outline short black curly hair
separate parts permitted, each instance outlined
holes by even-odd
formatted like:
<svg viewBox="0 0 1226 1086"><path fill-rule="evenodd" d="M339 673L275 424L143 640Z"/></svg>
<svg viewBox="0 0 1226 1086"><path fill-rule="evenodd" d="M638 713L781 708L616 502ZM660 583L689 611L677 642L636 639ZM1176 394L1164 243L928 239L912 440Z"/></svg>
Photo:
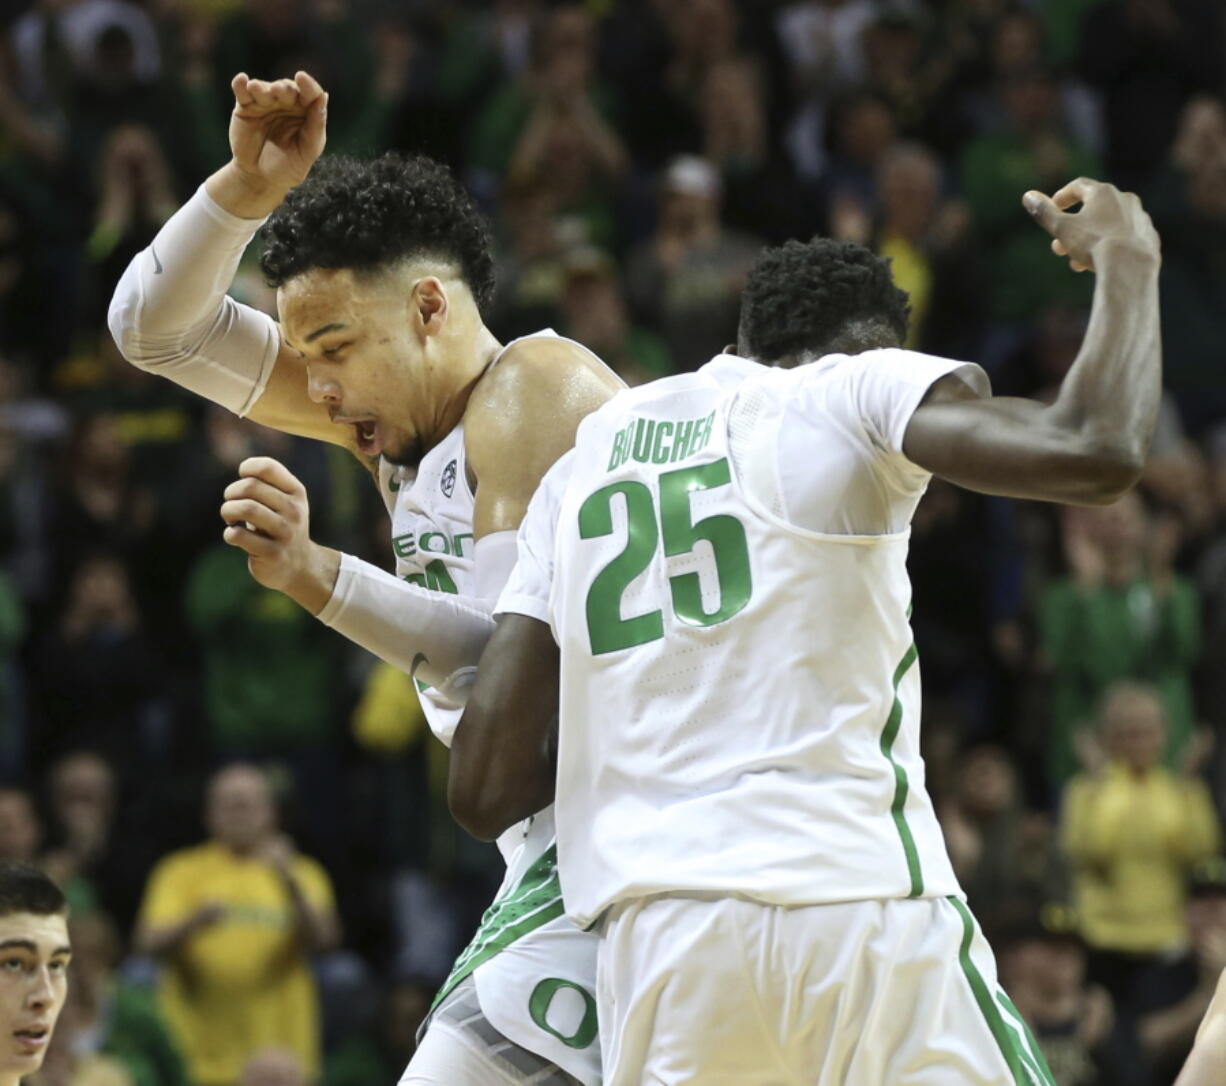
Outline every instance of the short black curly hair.
<svg viewBox="0 0 1226 1086"><path fill-rule="evenodd" d="M490 228L469 196L447 167L425 156L388 153L370 160L337 155L320 160L304 182L291 191L264 226L261 266L269 286L277 287L313 268L345 268L375 272L410 257L430 257L455 265L483 312L495 288Z"/></svg>
<svg viewBox="0 0 1226 1086"><path fill-rule="evenodd" d="M874 347L897 346L905 340L910 310L907 294L893 283L889 261L862 245L819 237L807 242L793 241L762 251L750 271L743 294L737 349L741 354L766 363L795 362L830 353L853 353Z"/></svg>

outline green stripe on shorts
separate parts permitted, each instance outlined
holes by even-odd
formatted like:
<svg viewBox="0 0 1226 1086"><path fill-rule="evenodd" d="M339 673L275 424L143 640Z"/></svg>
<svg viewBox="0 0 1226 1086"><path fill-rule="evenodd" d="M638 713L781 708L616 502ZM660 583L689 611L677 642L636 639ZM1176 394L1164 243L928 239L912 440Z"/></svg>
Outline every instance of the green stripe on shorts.
<svg viewBox="0 0 1226 1086"><path fill-rule="evenodd" d="M1012 1076L1015 1086L1057 1086L1038 1046L1024 1021L1003 991L997 991L998 1005L970 956L970 948L976 932L975 922L969 910L961 900L949 896L948 901L959 914L963 927L963 935L959 951L959 962L990 1031ZM1006 1020L1006 1014L1012 1021L1013 1029Z"/></svg>
<svg viewBox="0 0 1226 1086"><path fill-rule="evenodd" d="M551 845L525 872L520 880L487 908L474 938L457 959L449 976L440 989L434 1001L435 1007L463 980L477 968L519 939L562 915L564 910L557 873L557 845Z"/></svg>

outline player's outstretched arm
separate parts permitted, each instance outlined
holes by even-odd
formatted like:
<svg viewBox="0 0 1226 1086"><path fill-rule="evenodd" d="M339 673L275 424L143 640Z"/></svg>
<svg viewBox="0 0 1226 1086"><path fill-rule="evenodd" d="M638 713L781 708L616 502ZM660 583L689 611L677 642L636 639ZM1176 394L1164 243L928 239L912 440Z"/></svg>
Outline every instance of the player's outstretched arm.
<svg viewBox="0 0 1226 1086"><path fill-rule="evenodd" d="M458 823L479 840L494 840L511 826L545 808L554 797L560 656L548 624L518 613L500 616L496 630L482 653L475 683L453 740L448 789L449 808Z"/></svg>
<svg viewBox="0 0 1226 1086"><path fill-rule="evenodd" d="M125 357L136 366L165 377L237 413L281 430L341 443L350 439L344 428L332 426L324 409L309 399L304 371L296 353L282 343L278 327L271 318L226 296L244 251L266 216L278 206L288 191L305 178L325 143L327 95L310 75L300 71L294 79L266 83L240 74L234 80L235 106L229 126L233 156L161 229L151 245L135 257L116 286L109 312L109 328Z"/></svg>
<svg viewBox="0 0 1226 1086"><path fill-rule="evenodd" d="M1217 1086L1226 1081L1226 970L1219 980L1214 998L1198 1031L1193 1049L1177 1081L1175 1086Z"/></svg>
<svg viewBox="0 0 1226 1086"><path fill-rule="evenodd" d="M1155 231L1138 198L1105 183L1083 178L1072 182L1051 197L1028 191L1024 206L1053 237L1053 252L1068 257L1075 271L1093 270L1097 277L1091 317L1085 340L1055 402L1049 405L1017 398L978 398L962 380L949 376L937 382L911 417L902 446L908 459L938 476L981 493L1084 504L1111 503L1136 482L1148 453L1161 395L1161 355L1158 302L1159 241Z"/></svg>

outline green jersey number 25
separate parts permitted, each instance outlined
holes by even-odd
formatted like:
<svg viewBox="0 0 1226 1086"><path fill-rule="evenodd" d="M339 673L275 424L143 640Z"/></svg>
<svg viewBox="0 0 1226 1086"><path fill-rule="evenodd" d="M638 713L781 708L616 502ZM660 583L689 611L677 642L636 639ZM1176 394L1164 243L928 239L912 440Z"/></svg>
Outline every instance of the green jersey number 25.
<svg viewBox="0 0 1226 1086"><path fill-rule="evenodd" d="M727 458L664 473L658 478L659 503L646 483L630 480L610 484L592 493L581 505L578 516L580 537L587 540L613 534L612 499L619 494L624 498L627 514L627 540L624 549L597 574L586 597L586 615L592 654L599 655L651 642L664 636L663 613L660 609L625 618L621 616L621 598L629 584L649 566L661 541L668 558L691 552L701 539L711 544L719 593L717 607L705 611L698 572L669 577L672 607L677 619L694 626L712 626L731 618L746 606L753 590L745 529L738 519L724 513L693 521L690 493L730 485L731 475Z"/></svg>

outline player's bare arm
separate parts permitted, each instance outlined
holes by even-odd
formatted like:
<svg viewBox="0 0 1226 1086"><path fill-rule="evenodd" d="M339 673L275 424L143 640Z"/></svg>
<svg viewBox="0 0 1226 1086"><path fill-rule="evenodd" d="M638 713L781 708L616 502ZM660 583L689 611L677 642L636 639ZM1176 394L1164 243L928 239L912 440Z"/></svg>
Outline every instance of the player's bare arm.
<svg viewBox="0 0 1226 1086"><path fill-rule="evenodd" d="M1158 303L1159 239L1138 198L1103 182L1081 178L1049 197L1033 191L1023 197L1027 210L1052 236L1053 252L1069 259L1074 270L1095 272L1097 279L1090 322L1083 345L1053 404L1047 405L1019 398L980 397L956 375L936 382L909 422L903 448L910 460L936 475L973 490L996 495L1085 504L1108 504L1136 483L1147 455L1161 396L1161 353Z"/></svg>
<svg viewBox="0 0 1226 1086"><path fill-rule="evenodd" d="M1222 972L1214 998L1198 1031L1195 1043L1175 1086L1215 1086L1226 1080L1226 972Z"/></svg>
<svg viewBox="0 0 1226 1086"><path fill-rule="evenodd" d="M549 626L537 620L517 613L502 616L481 658L475 683L452 743L447 799L453 816L469 833L481 840L494 840L509 827L546 807L554 797L560 656Z"/></svg>
<svg viewBox="0 0 1226 1086"><path fill-rule="evenodd" d="M518 527L544 474L573 444L580 421L624 387L618 378L589 354L566 341L528 338L512 348L476 387L466 415L466 447L476 480L474 534L479 538ZM474 707L471 697L453 738L449 767L449 802L458 821L476 836L490 841L510 826L548 806L553 794L552 730L557 710L557 652L547 625L510 614L501 619L493 640L514 642L514 653L482 655L498 673L483 685L489 693ZM512 671L521 658L526 669L508 686ZM494 691L510 691L509 700L493 704Z"/></svg>
<svg viewBox="0 0 1226 1086"><path fill-rule="evenodd" d="M545 473L573 444L580 421L625 387L615 374L589 354L568 341L534 337L515 344L475 387L465 415L466 450L475 481L474 533L477 539L499 531L518 529L531 498Z"/></svg>

